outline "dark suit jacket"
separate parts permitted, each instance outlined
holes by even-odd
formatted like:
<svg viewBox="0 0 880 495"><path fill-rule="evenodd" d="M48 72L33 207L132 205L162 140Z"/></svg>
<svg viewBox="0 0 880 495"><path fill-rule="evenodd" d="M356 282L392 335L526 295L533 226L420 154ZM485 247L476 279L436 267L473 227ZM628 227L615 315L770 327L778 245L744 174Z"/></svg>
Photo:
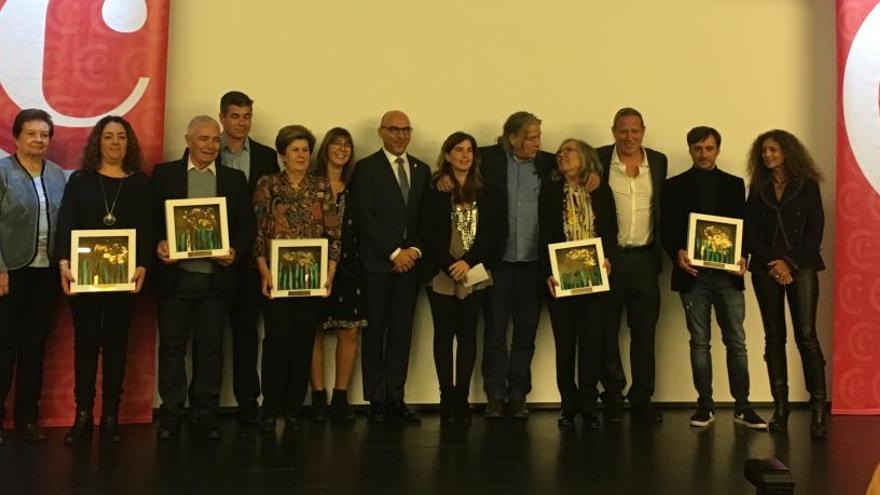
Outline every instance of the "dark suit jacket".
<svg viewBox="0 0 880 495"><path fill-rule="evenodd" d="M351 182L351 188L354 198L356 221L359 235L361 263L366 271L384 273L390 271L393 265L390 258L395 249L413 247L423 251L419 226L422 202L430 180L430 167L411 155L406 154L410 167L410 188L408 201L404 202L396 176L382 149L357 162Z"/></svg>
<svg viewBox="0 0 880 495"><path fill-rule="evenodd" d="M543 268L546 276L552 275L548 248L548 244L563 242L567 240L565 236L563 216L564 186L565 180L560 179L543 182L539 200L540 244L539 249ZM618 246L617 242L618 228L615 206L612 193L607 183L603 182L596 190L591 193L591 203L595 219L595 235L602 238L602 243L605 256L611 258Z"/></svg>
<svg viewBox="0 0 880 495"><path fill-rule="evenodd" d="M481 163L480 169L485 185L493 196L493 202L497 207L496 217L499 221L499 227L490 259L488 260L491 265L501 260L506 246L509 233L508 216L508 209L507 172L508 158L507 151L499 144L479 148ZM540 178L542 183L550 179L551 172L556 168L556 160L553 154L540 150L534 160L534 171Z"/></svg>
<svg viewBox="0 0 880 495"><path fill-rule="evenodd" d="M236 260L231 266L223 267L215 262L213 275L219 292L223 297L231 297L236 291L236 267L250 251L254 240L256 231L252 203L244 176L240 171L223 166L218 159L215 163L217 171L217 196L226 198L230 245L235 251ZM184 159L155 165L151 179L156 223L156 236L158 241L166 240L165 200L188 198L188 186L187 173L188 159ZM175 265L167 265L157 260L156 264L158 275L157 279L159 295L167 295L173 293L181 269Z"/></svg>
<svg viewBox="0 0 880 495"><path fill-rule="evenodd" d="M663 191L664 201L662 211L663 218L662 243L672 261L673 270L671 280L671 289L680 292L689 292L694 286L697 278L688 274L676 264L679 249L687 249L687 238L689 217L689 213L702 213L743 219L745 211L745 189L743 179L716 169L717 177L714 194L716 203L713 211L706 211L700 208L700 198L698 173L704 173L694 167L666 181ZM743 277L728 272L736 288L740 290L744 289Z"/></svg>
<svg viewBox="0 0 880 495"><path fill-rule="evenodd" d="M249 137L250 147L249 158L250 156L250 170L247 179L247 183L250 197L252 198L258 181L263 175L269 175L280 172L280 168L278 162L278 155L274 149L260 143ZM188 160L189 152L188 148L184 151L183 160Z"/></svg>
<svg viewBox="0 0 880 495"><path fill-rule="evenodd" d="M452 194L439 191L432 186L426 194L421 223L421 237L424 247L422 273L424 280L430 280L441 270L448 274L448 267L456 261L449 253L452 235L451 213L452 209ZM480 263L486 263L495 244L499 222L497 216L497 208L487 190L483 188L477 198L478 215L476 236L473 245L460 259L465 261L472 267Z"/></svg>
<svg viewBox="0 0 880 495"><path fill-rule="evenodd" d="M751 254L749 269L754 272L768 272L767 263L780 257L788 262L793 270L804 269L821 270L825 268L820 252L824 228L824 213L820 191L815 180L809 179L805 181L793 181L788 184L780 201L776 200L772 182L768 180L763 184L752 186L746 206L745 243ZM786 248L784 253L773 253L772 248L777 242Z"/></svg>
<svg viewBox="0 0 880 495"><path fill-rule="evenodd" d="M667 176L668 165L667 158L664 154L649 148L644 148L648 161L652 182L653 197L652 214L653 220L652 235L655 255L657 259L658 269L662 266L662 250L660 241L661 231L661 203L663 183ZM600 147L597 151L598 157L603 167L603 182L608 184L611 160L615 144Z"/></svg>

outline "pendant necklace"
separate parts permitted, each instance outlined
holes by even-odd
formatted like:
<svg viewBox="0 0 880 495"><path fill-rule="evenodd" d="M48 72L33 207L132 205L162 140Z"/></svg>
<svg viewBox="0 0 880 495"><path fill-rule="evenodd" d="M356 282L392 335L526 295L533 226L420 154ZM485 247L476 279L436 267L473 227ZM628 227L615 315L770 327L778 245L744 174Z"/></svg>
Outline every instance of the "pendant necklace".
<svg viewBox="0 0 880 495"><path fill-rule="evenodd" d="M112 226L116 223L117 219L114 213L118 198L125 178L121 179L111 206L108 206L107 197L104 184L103 176L99 174L99 180L106 213L102 218L103 223L107 226Z"/></svg>

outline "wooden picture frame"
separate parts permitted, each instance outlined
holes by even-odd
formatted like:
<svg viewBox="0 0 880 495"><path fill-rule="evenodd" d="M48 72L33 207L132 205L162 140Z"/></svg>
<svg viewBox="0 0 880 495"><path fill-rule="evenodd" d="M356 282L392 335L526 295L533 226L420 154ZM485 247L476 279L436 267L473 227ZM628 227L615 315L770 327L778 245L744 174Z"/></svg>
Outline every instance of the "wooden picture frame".
<svg viewBox="0 0 880 495"><path fill-rule="evenodd" d="M327 238L314 238L312 239L271 239L270 244L270 269L272 276L272 285L271 294L272 298L281 297L299 297L322 296L327 295L326 284L328 276L328 258L329 244Z"/></svg>
<svg viewBox="0 0 880 495"><path fill-rule="evenodd" d="M84 293L134 291L137 285L132 281L136 267L136 229L99 229L95 230L71 230L70 270L74 280L70 284L70 293Z"/></svg>
<svg viewBox="0 0 880 495"><path fill-rule="evenodd" d="M687 248L687 254L693 266L739 272L740 268L739 261L742 257L743 219L696 213L690 213L688 225Z"/></svg>
<svg viewBox="0 0 880 495"><path fill-rule="evenodd" d="M588 239L558 243L548 244L552 273L558 284L555 290L555 297L559 298L608 291L610 287L608 274L604 264L605 256L601 238L597 237Z"/></svg>
<svg viewBox="0 0 880 495"><path fill-rule="evenodd" d="M226 197L206 197L168 200L165 201L166 231L169 254L169 258L178 260L183 259L206 258L229 255L230 251Z"/></svg>

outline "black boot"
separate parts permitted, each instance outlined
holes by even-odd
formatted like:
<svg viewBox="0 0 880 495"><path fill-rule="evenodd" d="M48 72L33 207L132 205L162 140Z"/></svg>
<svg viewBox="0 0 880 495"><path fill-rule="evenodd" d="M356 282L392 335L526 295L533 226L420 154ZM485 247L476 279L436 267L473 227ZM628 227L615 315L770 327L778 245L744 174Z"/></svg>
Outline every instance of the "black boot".
<svg viewBox="0 0 880 495"><path fill-rule="evenodd" d="M76 413L75 422L64 438L64 443L68 445L85 443L91 440L93 428L93 418L90 411L81 410Z"/></svg>
<svg viewBox="0 0 880 495"><path fill-rule="evenodd" d="M471 413L468 400L469 394L469 385L465 386L455 386L455 397L454 412L455 420L469 425L471 421Z"/></svg>
<svg viewBox="0 0 880 495"><path fill-rule="evenodd" d="M782 432L787 431L789 412L789 404L787 400L774 400L774 410L773 415L768 425L769 430L772 432Z"/></svg>
<svg viewBox="0 0 880 495"><path fill-rule="evenodd" d="M312 403L311 407L312 417L313 421L325 421L327 418L327 395L326 390L323 389L318 391L312 391Z"/></svg>
<svg viewBox="0 0 880 495"><path fill-rule="evenodd" d="M115 416L102 416L99 429L101 436L101 441L112 443L122 443L122 437L119 426L118 417L114 415Z"/></svg>
<svg viewBox="0 0 880 495"><path fill-rule="evenodd" d="M347 398L347 391L334 388L329 409L329 417L335 421L350 423L356 420L354 413L351 410Z"/></svg>
<svg viewBox="0 0 880 495"><path fill-rule="evenodd" d="M812 410L810 429L811 437L819 439L823 439L827 437L827 415L824 402L822 403L815 403L811 406Z"/></svg>
<svg viewBox="0 0 880 495"><path fill-rule="evenodd" d="M455 421L455 417L454 413L455 409L455 391L454 387L445 386L440 388L440 415L441 423L451 423Z"/></svg>

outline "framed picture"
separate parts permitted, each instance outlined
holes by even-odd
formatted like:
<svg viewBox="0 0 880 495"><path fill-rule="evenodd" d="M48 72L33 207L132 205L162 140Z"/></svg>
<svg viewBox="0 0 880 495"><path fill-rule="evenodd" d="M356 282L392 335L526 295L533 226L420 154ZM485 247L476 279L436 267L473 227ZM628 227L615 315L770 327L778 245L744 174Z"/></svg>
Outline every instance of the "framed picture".
<svg viewBox="0 0 880 495"><path fill-rule="evenodd" d="M69 285L72 293L82 293L124 291L133 291L136 284L131 281L135 271L136 230L132 229L121 229L117 230L72 230L71 236L70 270L75 280Z"/></svg>
<svg viewBox="0 0 880 495"><path fill-rule="evenodd" d="M585 240L556 243L548 245L552 274L559 284L556 289L556 298L600 292L609 290L609 279L604 264L605 257L601 238L591 238Z"/></svg>
<svg viewBox="0 0 880 495"><path fill-rule="evenodd" d="M742 254L743 221L742 219L695 213L690 213L688 225L688 256L694 266L734 271L739 271L739 264Z"/></svg>
<svg viewBox="0 0 880 495"><path fill-rule="evenodd" d="M208 197L170 200L166 200L165 204L166 214L166 232L170 259L182 259L203 258L228 255L230 251L226 198L222 197Z"/></svg>
<svg viewBox="0 0 880 495"><path fill-rule="evenodd" d="M272 297L294 297L325 296L327 292L325 287L328 275L328 254L329 244L327 238L319 239L274 239L270 241L270 268L272 276Z"/></svg>

